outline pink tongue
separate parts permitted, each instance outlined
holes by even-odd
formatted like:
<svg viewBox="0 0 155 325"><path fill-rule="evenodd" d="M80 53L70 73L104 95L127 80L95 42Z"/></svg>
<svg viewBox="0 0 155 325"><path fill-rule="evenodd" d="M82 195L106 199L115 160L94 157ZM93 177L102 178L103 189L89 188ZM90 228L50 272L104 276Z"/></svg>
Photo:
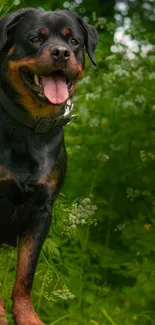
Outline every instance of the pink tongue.
<svg viewBox="0 0 155 325"><path fill-rule="evenodd" d="M57 76L51 77L51 76L49 77L41 77L42 79L42 83L44 90L44 94L47 99L53 104L61 104L66 101L69 96L68 89L67 85L66 80L63 76Z"/></svg>

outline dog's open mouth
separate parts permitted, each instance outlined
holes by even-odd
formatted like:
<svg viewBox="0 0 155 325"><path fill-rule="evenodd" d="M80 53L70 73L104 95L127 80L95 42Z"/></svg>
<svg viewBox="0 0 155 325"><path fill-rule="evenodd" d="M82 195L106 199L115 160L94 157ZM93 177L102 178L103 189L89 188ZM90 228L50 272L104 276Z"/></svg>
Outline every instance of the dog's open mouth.
<svg viewBox="0 0 155 325"><path fill-rule="evenodd" d="M73 82L65 77L65 74L60 70L55 71L49 76L43 76L35 74L29 70L25 68L21 68L21 74L24 81L25 85L38 95L41 99L46 100L53 104L58 105L62 104L67 100L69 96L69 92L73 89Z"/></svg>

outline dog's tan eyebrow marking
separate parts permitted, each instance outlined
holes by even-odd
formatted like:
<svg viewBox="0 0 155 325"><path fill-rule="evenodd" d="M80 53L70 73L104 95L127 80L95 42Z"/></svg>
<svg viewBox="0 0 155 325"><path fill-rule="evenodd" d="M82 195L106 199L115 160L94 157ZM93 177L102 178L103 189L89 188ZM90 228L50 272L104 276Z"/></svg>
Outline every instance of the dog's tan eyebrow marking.
<svg viewBox="0 0 155 325"><path fill-rule="evenodd" d="M40 33L43 35L48 35L49 33L49 32L48 28L44 27L43 26L40 30Z"/></svg>
<svg viewBox="0 0 155 325"><path fill-rule="evenodd" d="M65 27L61 29L61 33L63 36L67 36L71 35L71 30L69 28Z"/></svg>

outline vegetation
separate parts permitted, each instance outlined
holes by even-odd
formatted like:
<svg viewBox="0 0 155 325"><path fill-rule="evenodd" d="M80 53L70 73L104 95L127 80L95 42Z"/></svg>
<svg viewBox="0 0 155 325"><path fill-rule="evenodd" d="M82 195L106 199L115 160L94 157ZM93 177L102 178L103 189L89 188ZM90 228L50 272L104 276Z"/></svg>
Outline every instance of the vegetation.
<svg viewBox="0 0 155 325"><path fill-rule="evenodd" d="M67 3L78 12L84 7L84 13L98 29L100 36L100 41L96 54L98 65L96 69L88 62L84 78L80 81L75 99L75 111L78 115L78 119L64 129L69 159L68 171L66 181L58 200L55 205L53 219L53 225L43 248L37 270L33 291L33 299L35 307L46 324L79 325L151 325L155 324L155 182L155 94L154 90L155 72L154 34L152 32L155 18L152 1L131 1L127 2L128 6L121 7L118 1L114 11L114 1L95 1L74 1ZM0 255L1 264L0 273L0 287L6 303L8 315L11 324L10 302L8 298L11 294L15 271L15 250L2 248ZM45 3L45 9L63 8L65 1L53 0L52 4ZM123 42L117 38L123 27L126 35ZM9 3L2 5L2 14L11 8ZM42 5L38 0L34 0L34 6ZM25 6L33 5L27 0L23 2Z"/></svg>

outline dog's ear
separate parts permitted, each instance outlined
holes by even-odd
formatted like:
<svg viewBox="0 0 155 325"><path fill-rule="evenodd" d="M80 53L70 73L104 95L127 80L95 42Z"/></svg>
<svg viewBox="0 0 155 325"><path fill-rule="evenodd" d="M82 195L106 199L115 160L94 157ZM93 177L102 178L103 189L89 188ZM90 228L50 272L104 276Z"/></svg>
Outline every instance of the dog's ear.
<svg viewBox="0 0 155 325"><path fill-rule="evenodd" d="M64 13L65 11L66 15L70 15L72 18L76 19L78 23L79 23L84 35L85 43L86 50L89 57L92 62L96 67L97 65L97 63L95 59L94 54L98 41L98 34L96 29L91 25L85 22L76 12L72 11L68 11L64 10Z"/></svg>
<svg viewBox="0 0 155 325"><path fill-rule="evenodd" d="M6 44L8 40L9 34L9 33L11 30L12 29L19 24L20 20L21 20L25 13L25 9L22 9L18 11L10 14L8 14L0 20L0 52L2 51Z"/></svg>
<svg viewBox="0 0 155 325"><path fill-rule="evenodd" d="M15 27L18 26L18 25L24 16L29 12L31 12L35 10L36 9L30 8L24 8L12 13L8 14L1 19L0 20L0 52L2 51L9 40L10 39L10 35L11 31L13 32Z"/></svg>
<svg viewBox="0 0 155 325"><path fill-rule="evenodd" d="M98 34L96 29L91 25L87 23L79 17L78 16L78 21L82 27L84 32L85 38L85 44L86 50L88 54L89 57L94 65L97 66L97 64L96 60L94 56L94 54L98 41Z"/></svg>

